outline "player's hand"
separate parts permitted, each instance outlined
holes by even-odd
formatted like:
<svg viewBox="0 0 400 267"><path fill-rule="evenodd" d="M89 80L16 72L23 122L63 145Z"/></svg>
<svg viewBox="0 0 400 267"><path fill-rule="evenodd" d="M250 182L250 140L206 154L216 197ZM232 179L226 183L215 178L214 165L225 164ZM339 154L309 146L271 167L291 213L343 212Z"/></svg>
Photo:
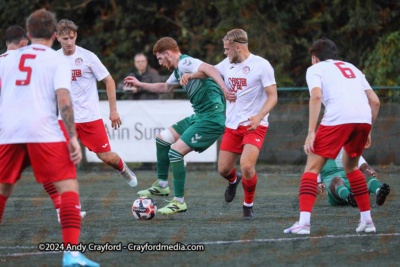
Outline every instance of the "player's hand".
<svg viewBox="0 0 400 267"><path fill-rule="evenodd" d="M249 117L251 118L247 118L251 121L250 122L247 126L250 127L246 130L250 131L253 131L257 129L259 126L262 119L263 118L261 118L257 115L253 116Z"/></svg>
<svg viewBox="0 0 400 267"><path fill-rule="evenodd" d="M181 86L185 85L189 84L188 83L191 79L191 74L187 73L186 73L184 74L183 74L181 78L180 83Z"/></svg>
<svg viewBox="0 0 400 267"><path fill-rule="evenodd" d="M124 79L124 84L129 88L135 87L138 88L140 87L140 83L136 78L132 76L129 76Z"/></svg>
<svg viewBox="0 0 400 267"><path fill-rule="evenodd" d="M304 145L304 150L307 155L311 155L313 152L312 152L314 149L313 145L315 138L315 132L309 132Z"/></svg>
<svg viewBox="0 0 400 267"><path fill-rule="evenodd" d="M224 88L226 89L223 89L223 94L224 92L225 99L231 103L234 102L232 103L236 102L237 97L236 94L228 90L228 88Z"/></svg>
<svg viewBox="0 0 400 267"><path fill-rule="evenodd" d="M323 193L325 187L326 187L324 183L319 183L317 186L317 195L319 195Z"/></svg>
<svg viewBox="0 0 400 267"><path fill-rule="evenodd" d="M70 156L70 160L74 162L75 165L77 165L81 162L82 158L82 155L81 148L78 141L76 136L75 136L71 138L70 139L68 145L69 152Z"/></svg>
<svg viewBox="0 0 400 267"><path fill-rule="evenodd" d="M368 136L368 137L367 141L365 145L365 149L369 148L371 144L371 131Z"/></svg>
<svg viewBox="0 0 400 267"><path fill-rule="evenodd" d="M122 123L118 112L116 111L111 111L110 114L109 119L110 119L112 123L112 127L116 130L118 128L119 128Z"/></svg>

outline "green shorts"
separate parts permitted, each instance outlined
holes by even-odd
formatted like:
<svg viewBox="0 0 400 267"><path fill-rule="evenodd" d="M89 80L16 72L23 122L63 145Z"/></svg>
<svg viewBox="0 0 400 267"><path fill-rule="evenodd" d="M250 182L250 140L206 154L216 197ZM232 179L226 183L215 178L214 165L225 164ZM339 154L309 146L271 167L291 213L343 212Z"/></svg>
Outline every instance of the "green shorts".
<svg viewBox="0 0 400 267"><path fill-rule="evenodd" d="M226 118L224 112L217 113L194 114L178 122L172 126L177 133L181 135L180 139L186 143L190 147L196 151L201 153L211 146L224 132L225 126L225 122Z"/></svg>
<svg viewBox="0 0 400 267"><path fill-rule="evenodd" d="M336 205L345 205L349 204L345 201L341 199L336 198L330 189L330 184L332 180L334 177L338 177L342 179L346 187L350 192L351 190L350 185L348 180L346 176L344 171L339 171L341 172L336 172L329 175L324 178L323 181L328 191L328 201L331 205L335 206Z"/></svg>

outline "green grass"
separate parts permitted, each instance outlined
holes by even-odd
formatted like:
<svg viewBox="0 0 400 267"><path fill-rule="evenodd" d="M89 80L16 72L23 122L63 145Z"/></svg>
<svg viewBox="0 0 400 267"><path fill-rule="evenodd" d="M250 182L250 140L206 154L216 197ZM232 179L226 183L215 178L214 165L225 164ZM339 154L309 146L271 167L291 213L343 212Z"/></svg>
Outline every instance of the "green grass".
<svg viewBox="0 0 400 267"><path fill-rule="evenodd" d="M312 217L312 233L311 237L283 235L283 230L293 224L298 218L298 193L300 174L294 175L272 174L259 173L254 209L256 218L252 221L241 220L242 211L243 191L239 186L237 198L230 204L225 203L223 195L227 183L215 172L188 172L186 184L186 202L188 206L188 212L169 216L157 214L156 218L150 221L136 221L131 212L132 203L137 197L136 192L151 185L155 178L155 171L136 171L140 180L138 188L133 189L127 186L123 179L113 172L102 171L89 173L79 172L82 209L88 212L82 223L80 242L111 243L158 243L173 244L177 242L190 243L243 240L254 240L250 242L220 244L205 244L205 252L148 252L142 253L125 251L100 253L87 251L86 256L98 262L103 266L130 266L134 265L161 266L229 265L234 266L255 265L306 265L325 266L358 265L382 266L397 265L400 260L400 236L391 234L399 232L398 227L400 216L398 211L399 203L396 190L400 184L399 175L381 173L381 179L391 184L392 192L384 206L378 208L375 203L375 195L371 195L372 214L378 233L387 235L364 234L357 237L355 231L359 217L358 209L350 207L330 207L325 195L318 197ZM52 202L39 184L34 181L31 173L26 172L16 187L12 196L8 201L0 230L0 266L60 266L62 257L60 253L32 255L26 253L38 252L36 248L39 242L61 242L61 231ZM155 200L160 208L165 205L164 198L158 197Z"/></svg>

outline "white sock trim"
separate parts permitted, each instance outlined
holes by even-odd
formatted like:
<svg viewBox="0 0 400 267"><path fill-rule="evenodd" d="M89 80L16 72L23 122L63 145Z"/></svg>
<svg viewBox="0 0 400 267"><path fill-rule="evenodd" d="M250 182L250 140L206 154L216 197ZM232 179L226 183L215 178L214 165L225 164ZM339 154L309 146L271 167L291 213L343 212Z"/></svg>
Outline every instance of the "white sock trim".
<svg viewBox="0 0 400 267"><path fill-rule="evenodd" d="M247 207L252 207L253 206L253 202L249 204L245 202L244 203L243 205Z"/></svg>
<svg viewBox="0 0 400 267"><path fill-rule="evenodd" d="M299 226L303 226L307 224L310 224L311 214L310 212L300 212Z"/></svg>
<svg viewBox="0 0 400 267"><path fill-rule="evenodd" d="M174 197L174 199L178 201L182 204L184 203L184 197L180 198Z"/></svg>
<svg viewBox="0 0 400 267"><path fill-rule="evenodd" d="M167 187L168 183L168 181L166 181L158 180L160 186L163 188Z"/></svg>
<svg viewBox="0 0 400 267"><path fill-rule="evenodd" d="M235 182L228 182L231 184L235 184L237 181L237 176L234 181Z"/></svg>

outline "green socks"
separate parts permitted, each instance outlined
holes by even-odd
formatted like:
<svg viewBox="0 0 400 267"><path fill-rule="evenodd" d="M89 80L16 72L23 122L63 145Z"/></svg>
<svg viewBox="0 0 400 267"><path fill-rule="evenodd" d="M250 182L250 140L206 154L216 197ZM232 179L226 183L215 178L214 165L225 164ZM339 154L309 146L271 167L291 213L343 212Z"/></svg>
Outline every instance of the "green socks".
<svg viewBox="0 0 400 267"><path fill-rule="evenodd" d="M350 192L347 188L347 187L343 185L339 185L336 190L336 193L342 200L347 201L347 197Z"/></svg>
<svg viewBox="0 0 400 267"><path fill-rule="evenodd" d="M164 181L168 181L168 177L170 162L168 155L170 149L172 145L168 143L157 137L156 139L157 157L157 172L158 180Z"/></svg>
<svg viewBox="0 0 400 267"><path fill-rule="evenodd" d="M377 190L380 188L381 184L375 177L372 176L367 179L367 181L368 191L372 193L376 194Z"/></svg>
<svg viewBox="0 0 400 267"><path fill-rule="evenodd" d="M174 193L174 197L180 198L184 197L184 190L186 174L186 171L183 158L184 157L181 153L171 148L168 154L171 165L173 175Z"/></svg>

